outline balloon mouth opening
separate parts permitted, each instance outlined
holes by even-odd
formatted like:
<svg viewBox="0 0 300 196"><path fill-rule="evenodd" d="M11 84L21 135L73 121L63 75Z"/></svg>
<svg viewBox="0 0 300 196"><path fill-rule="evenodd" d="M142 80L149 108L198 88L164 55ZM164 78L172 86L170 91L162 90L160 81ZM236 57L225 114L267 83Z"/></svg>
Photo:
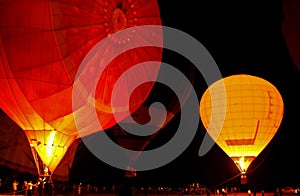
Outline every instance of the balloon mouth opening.
<svg viewBox="0 0 300 196"><path fill-rule="evenodd" d="M112 19L113 31L116 32L120 31L126 28L127 24L127 19L124 12L122 12L124 11L118 8L117 8L113 11L112 15Z"/></svg>
<svg viewBox="0 0 300 196"><path fill-rule="evenodd" d="M234 157L232 156L231 158L235 163L237 167L240 171L242 175L246 174L249 167L252 162L256 157L254 156L240 156Z"/></svg>

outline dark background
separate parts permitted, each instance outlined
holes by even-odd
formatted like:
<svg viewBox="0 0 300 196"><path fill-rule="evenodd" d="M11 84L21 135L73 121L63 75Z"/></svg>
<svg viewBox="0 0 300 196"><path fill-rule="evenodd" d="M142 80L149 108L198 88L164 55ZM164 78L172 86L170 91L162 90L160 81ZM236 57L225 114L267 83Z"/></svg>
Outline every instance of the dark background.
<svg viewBox="0 0 300 196"><path fill-rule="evenodd" d="M264 78L276 86L282 95L285 104L284 115L281 125L276 135L265 149L254 161L248 170L248 177L249 183L259 187L281 187L289 185L296 187L300 186L299 151L299 128L298 123L299 109L299 71L289 55L281 29L281 22L284 18L280 0L252 0L240 1L234 0L220 1L216 0L202 1L173 1L159 0L163 25L179 29L191 35L204 45L214 58L221 72L224 77L234 74L249 74ZM212 187L222 186L226 184L232 185L240 183L239 172L230 158L216 145L203 157L198 157L198 151L205 132L204 128L200 122L197 134L187 150L175 160L163 167L151 171L139 172L134 180L136 184L147 184L178 185L195 182ZM77 181L92 180L105 183L121 181L124 172L109 166L93 157L83 145L79 150L75 158L71 172L71 180ZM164 51L163 61L171 64L186 73L193 68L190 62L179 55L170 51ZM149 146L157 146L172 136L172 132L177 125L177 121L180 115L179 113L165 129L153 140ZM200 99L202 94L207 87L203 80L202 75L193 69L195 79L193 85ZM160 87L156 86L149 99L157 97Z"/></svg>
<svg viewBox="0 0 300 196"><path fill-rule="evenodd" d="M250 184L262 188L268 188L272 190L276 187L281 187L289 185L296 187L300 186L299 150L300 145L298 120L299 116L299 86L300 82L299 71L289 55L281 28L281 22L284 18L280 0L238 0L225 0L177 1L158 0L163 25L175 28L190 34L206 47L213 57L224 77L235 74L249 74L264 78L276 86L283 97L284 103L284 116L280 127L274 138L264 150L254 161L250 167L247 176ZM200 121L196 136L184 153L168 164L163 167L149 171L137 172L137 177L132 179L132 183L139 185L184 185L195 182L211 187L218 187L226 185L240 185L239 172L232 160L216 145L204 156L198 157L198 151L203 138L206 132ZM79 183L117 184L124 181L124 171L114 168L99 160L82 144L78 148L70 174L70 182ZM165 50L163 56L163 61L175 66L189 77L194 78L193 85L200 99L207 86L201 75L188 60L173 52ZM179 113L151 142L147 148L154 148L169 140L173 136L181 113ZM150 96L148 102L159 99L166 103L169 99L161 94L167 92L166 87L157 84ZM6 170L1 167L1 171Z"/></svg>

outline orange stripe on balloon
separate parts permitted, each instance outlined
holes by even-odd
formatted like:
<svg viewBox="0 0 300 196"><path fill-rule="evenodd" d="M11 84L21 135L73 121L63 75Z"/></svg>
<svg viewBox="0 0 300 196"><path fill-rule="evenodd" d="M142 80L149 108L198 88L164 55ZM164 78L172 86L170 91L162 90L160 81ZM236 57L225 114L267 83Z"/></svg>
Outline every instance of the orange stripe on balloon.
<svg viewBox="0 0 300 196"><path fill-rule="evenodd" d="M249 139L231 139L225 140L226 142L227 146L234 146L249 145L254 145L257 135L260 121L258 120L256 128L256 131L254 137Z"/></svg>

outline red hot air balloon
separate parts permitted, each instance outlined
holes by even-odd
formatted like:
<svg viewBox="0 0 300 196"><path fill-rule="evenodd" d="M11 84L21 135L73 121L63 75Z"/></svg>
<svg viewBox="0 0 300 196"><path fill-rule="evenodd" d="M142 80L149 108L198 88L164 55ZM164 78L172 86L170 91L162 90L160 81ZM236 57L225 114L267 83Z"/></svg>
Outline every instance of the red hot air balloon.
<svg viewBox="0 0 300 196"><path fill-rule="evenodd" d="M113 113L123 112L124 105L112 108L110 101L113 87L119 76L129 68L145 61L161 61L162 48L148 47L135 48L121 54L110 62L105 68L98 81L97 89L95 94L96 104L90 106L88 101L83 105L73 110L72 105L72 99L73 87L78 69L84 58L91 49L104 38L112 37L112 44L106 46L106 52L114 52L114 48L131 43L129 41L142 41L136 39L138 32L124 35L121 39L113 39L113 34L134 26L147 25L161 25L160 12L156 0L114 0L110 1L98 0L67 0L57 1L43 0L39 1L31 0L21 0L17 1L0 1L0 84L1 88L0 99L0 106L7 115L12 119L25 131L28 141L50 171L55 173L57 167L69 148L78 137L77 126L87 135L100 130L91 130L85 119L89 114L82 116L80 121L74 122L74 115L82 112L83 107L96 107L97 116L103 130L109 128L118 122L114 119ZM154 84L150 82L137 89L137 96L130 98L130 111L134 111L144 102ZM141 73L145 77L149 75L157 75L159 68L159 64ZM143 39L151 41L151 37L138 37ZM157 39L161 40L161 34L156 34ZM126 89L121 89L121 92L127 93ZM94 67L100 66L95 62ZM98 54L104 58L105 54ZM84 89L80 93L85 93Z"/></svg>
<svg viewBox="0 0 300 196"><path fill-rule="evenodd" d="M1 110L0 113L0 149L0 164L7 166L12 169L20 171L20 172L29 173L34 176L38 176L39 173L36 167L36 161L41 161L34 159L38 157L33 156L32 151L33 150L30 146L26 135L24 131L12 120ZM65 156L63 157L52 176L55 179L61 181L67 181L69 171L73 164L73 160L76 152L77 152L77 147L81 140L77 138L71 145L68 149Z"/></svg>

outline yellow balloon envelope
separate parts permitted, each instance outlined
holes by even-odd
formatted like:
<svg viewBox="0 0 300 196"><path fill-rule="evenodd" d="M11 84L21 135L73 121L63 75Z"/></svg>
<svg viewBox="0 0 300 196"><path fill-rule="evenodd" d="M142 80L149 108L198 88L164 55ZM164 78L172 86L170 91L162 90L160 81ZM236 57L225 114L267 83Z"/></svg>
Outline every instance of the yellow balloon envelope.
<svg viewBox="0 0 300 196"><path fill-rule="evenodd" d="M242 74L226 77L212 84L204 93L200 101L200 116L203 124L209 134L223 151L234 161L241 172L245 173L253 160L259 155L272 139L276 133L282 121L284 110L283 100L279 92L275 86L264 79L254 76ZM218 119L224 120L222 126L214 126L214 124L219 124ZM212 100L227 99L222 102ZM220 114L225 114L221 119ZM225 91L225 96L221 95ZM222 104L217 103L224 103L226 107Z"/></svg>

